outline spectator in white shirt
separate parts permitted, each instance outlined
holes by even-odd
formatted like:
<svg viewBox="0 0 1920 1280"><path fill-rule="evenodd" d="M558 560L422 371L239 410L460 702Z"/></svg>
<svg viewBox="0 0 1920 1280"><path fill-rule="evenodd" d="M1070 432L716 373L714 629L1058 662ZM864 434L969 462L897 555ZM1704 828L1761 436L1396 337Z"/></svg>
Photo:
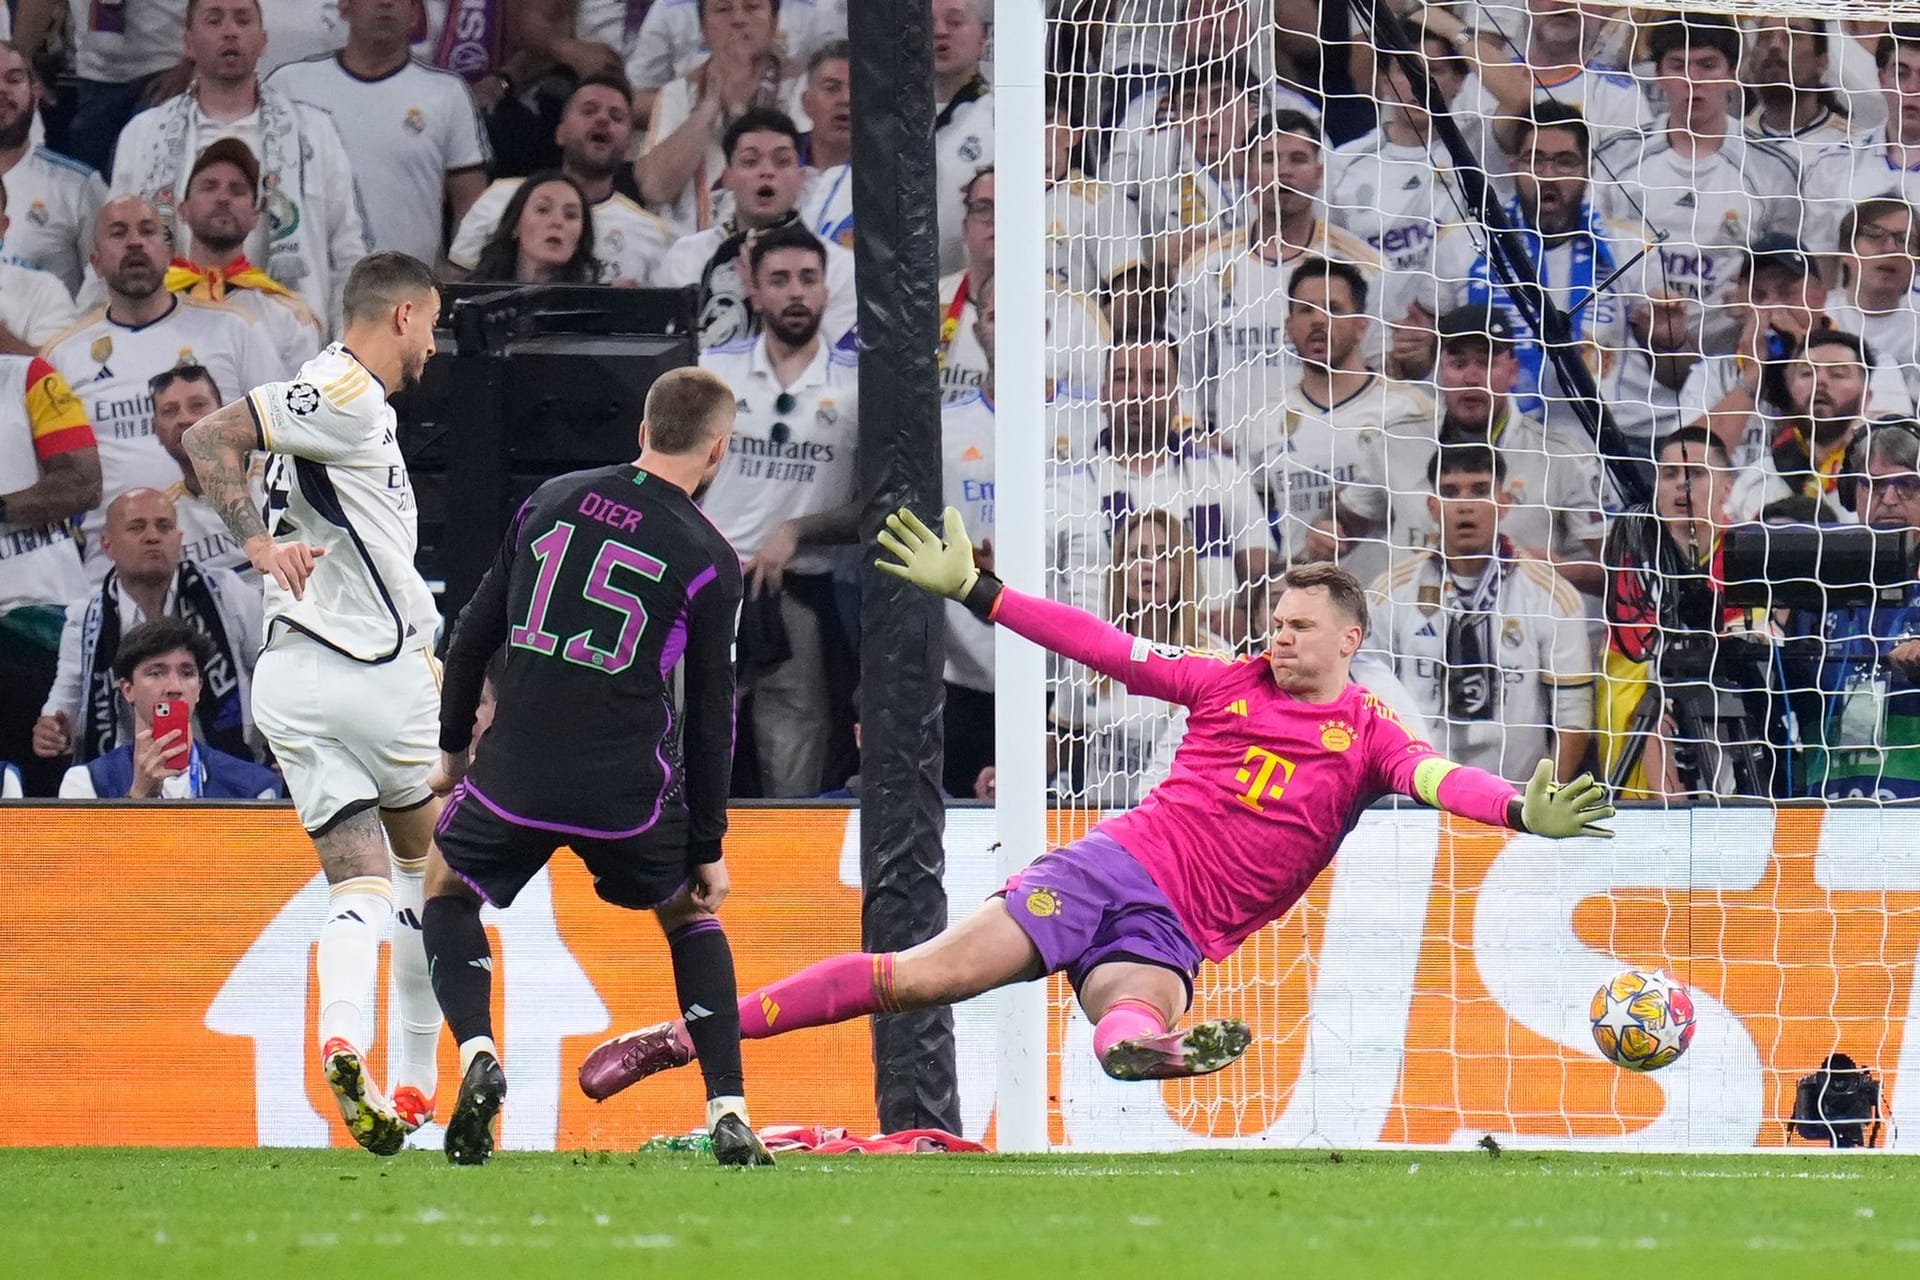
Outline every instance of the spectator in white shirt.
<svg viewBox="0 0 1920 1280"><path fill-rule="evenodd" d="M108 504L102 541L113 570L90 594L69 604L62 635L59 668L34 731L34 752L44 758L70 754L81 765L123 744L133 728L131 710L117 696L113 670L121 638L141 623L161 617L180 617L213 642L214 657L204 666L205 690L196 707L198 739L239 757L254 755L248 699L252 667L261 646L262 606L260 592L231 571L200 566L183 556L183 539L172 500L154 489L127 490Z"/></svg>
<svg viewBox="0 0 1920 1280"><path fill-rule="evenodd" d="M680 238L659 262L652 282L661 287L698 286L700 297L699 335L702 348L725 344L751 332L754 322L743 264L745 246L752 237L776 226L801 225L796 208L807 173L799 158L801 137L793 122L779 111L757 107L732 123L722 144L728 163L721 180L733 197L733 215L724 221ZM824 241L829 297L821 325L821 338L830 346L841 343L858 319L853 254L835 243Z"/></svg>
<svg viewBox="0 0 1920 1280"><path fill-rule="evenodd" d="M1920 405L1920 311L1914 304L1915 267L1920 264L1920 221L1913 206L1896 197L1878 197L1863 201L1842 219L1837 247L1842 282L1826 299L1826 315L1835 328L1860 334L1874 354L1877 372L1895 372L1909 399L1907 404L1883 403L1878 386L1871 407L1874 416L1910 413L1912 405Z"/></svg>
<svg viewBox="0 0 1920 1280"><path fill-rule="evenodd" d="M600 261L603 283L648 285L659 260L674 239L672 228L618 188L622 179L630 183L632 117L628 84L620 76L600 76L581 82L568 97L553 139L561 154L560 170L576 183L591 204L594 228L594 256ZM460 223L447 256L452 267L463 276L472 270L480 251L499 224L502 212L524 180L517 177L500 179L486 188Z"/></svg>
<svg viewBox="0 0 1920 1280"><path fill-rule="evenodd" d="M807 64L806 86L800 101L812 128L802 138L802 163L809 167L808 183L801 196L801 216L808 228L825 242L851 249L855 232L852 202L850 52L846 40L835 40L818 48Z"/></svg>
<svg viewBox="0 0 1920 1280"><path fill-rule="evenodd" d="M0 262L0 354L33 355L48 341L74 322L78 313L62 282L52 274L9 262ZM0 238L5 236L13 223L8 210L12 199L4 181L0 181Z"/></svg>
<svg viewBox="0 0 1920 1280"><path fill-rule="evenodd" d="M323 322L287 288L250 263L241 250L260 219L258 162L240 139L228 136L210 144L196 161L178 212L191 234L185 254L174 257L166 275L167 290L204 302L223 302L244 313L266 330L280 355L283 375L289 377L321 349L325 338Z"/></svg>
<svg viewBox="0 0 1920 1280"><path fill-rule="evenodd" d="M592 284L600 280L600 265L593 254L594 232L592 210L579 186L561 171L554 170L530 176L514 193L490 239L481 250L470 278L476 282Z"/></svg>
<svg viewBox="0 0 1920 1280"><path fill-rule="evenodd" d="M637 109L644 119L659 91L674 78L689 71L709 54L701 32L705 0L612 0L616 5L624 3L629 16L637 10L645 13L636 32L631 32L625 46L625 73L634 84ZM780 52L789 66L804 66L822 43L846 36L845 0L779 0L773 5L778 26Z"/></svg>
<svg viewBox="0 0 1920 1280"><path fill-rule="evenodd" d="M775 6L771 0L700 0L701 33L712 54L700 65L664 87L655 101L646 137L633 169L644 202L682 234L707 228L719 217L713 189L726 161L719 145L729 125L754 107L777 107L798 114L799 81L786 78L776 44Z"/></svg>
<svg viewBox="0 0 1920 1280"><path fill-rule="evenodd" d="M947 273L960 268L967 258L962 229L965 212L962 191L975 172L994 161L993 93L981 70L990 28L991 0L931 0L935 112L934 139L936 170L935 204L940 234L940 270Z"/></svg>
<svg viewBox="0 0 1920 1280"><path fill-rule="evenodd" d="M413 59L408 33L421 0L339 0L340 15L349 29L344 48L280 67L266 82L272 87L327 111L336 122L364 204L371 248L401 251L429 265L440 260L444 225L457 226L486 185L491 151L475 102L462 76Z"/></svg>
<svg viewBox="0 0 1920 1280"><path fill-rule="evenodd" d="M40 96L38 82L25 57L10 43L0 40L0 177L4 177L9 199L20 220L6 234L3 262L52 273L71 296L79 287L91 245L92 224L106 198L106 184L92 168L34 143L32 136Z"/></svg>
<svg viewBox="0 0 1920 1280"><path fill-rule="evenodd" d="M255 73L265 37L255 0L195 0L185 42L197 74L189 91L135 117L124 130L110 186L115 195L134 194L154 203L171 229L176 253L185 248L186 232L174 216L179 193L184 190L193 164L206 146L219 137L238 136L260 161L265 214L247 246L248 257L334 326L347 274L369 247L354 176L334 121L323 111L260 84Z"/></svg>
<svg viewBox="0 0 1920 1280"><path fill-rule="evenodd" d="M1831 148L1847 145L1854 127L1830 82L1829 35L1825 18L1791 18L1770 16L1746 20L1746 48L1740 75L1754 106L1745 118L1746 129L1754 136L1778 145L1794 160L1804 179L1813 161Z"/></svg>
<svg viewBox="0 0 1920 1280"><path fill-rule="evenodd" d="M827 303L825 249L803 227L772 228L747 248L754 305L764 319L758 335L702 352L700 365L725 379L739 398L731 447L701 501L701 508L742 558L746 597L741 649L742 693L750 700L749 723L765 794L776 799L819 794L834 729L832 687L836 670L851 664L835 610L830 545L853 541L858 532L857 369L854 357L825 344L818 328ZM785 652L766 652L754 643L777 629L785 634Z"/></svg>
<svg viewBox="0 0 1920 1280"><path fill-rule="evenodd" d="M1735 113L1740 87L1736 75L1741 49L1740 33L1729 20L1697 15L1656 24L1648 41L1667 112L1647 135L1621 135L1594 150L1594 200L1603 215L1658 243L1658 280L1703 313L1703 351L1728 350L1738 329L1730 308L1747 245L1768 236L1798 237L1802 216L1799 176L1791 159L1769 144L1745 137Z"/></svg>
<svg viewBox="0 0 1920 1280"><path fill-rule="evenodd" d="M181 32L191 10L215 0L19 0L14 34L19 49L30 56L54 30L58 10L66 9L72 20L68 36L73 57L75 108L63 147L68 154L103 174L114 164L116 142L127 122L142 106L180 92L190 76L192 68L181 60Z"/></svg>
<svg viewBox="0 0 1920 1280"><path fill-rule="evenodd" d="M1522 123L1536 103L1554 101L1579 109L1593 130L1596 147L1613 136L1631 136L1648 126L1651 114L1647 100L1631 77L1600 64L1594 54L1604 40L1604 6L1577 3L1573 0L1526 0L1527 48L1517 59L1501 24L1482 19L1473 28L1438 4L1421 10L1424 32L1447 41L1474 63L1477 75L1469 80L1452 104L1470 144L1495 172L1504 166L1494 157L1514 153Z"/></svg>

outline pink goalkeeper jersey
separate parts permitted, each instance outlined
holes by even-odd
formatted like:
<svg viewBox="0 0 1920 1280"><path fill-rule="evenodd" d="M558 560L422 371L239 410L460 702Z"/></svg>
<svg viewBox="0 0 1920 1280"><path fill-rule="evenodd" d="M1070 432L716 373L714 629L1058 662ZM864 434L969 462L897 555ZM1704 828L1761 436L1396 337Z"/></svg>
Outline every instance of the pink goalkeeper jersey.
<svg viewBox="0 0 1920 1280"><path fill-rule="evenodd" d="M1238 658L1148 644L1078 609L1005 590L996 605L994 621L1121 682L1131 691L1189 707L1187 728L1168 777L1134 808L1099 824L1147 869L1205 956L1216 963L1230 956L1247 937L1286 912L1328 863L1365 808L1387 794L1415 795L1415 770L1440 754L1408 731L1376 696L1354 683L1330 704L1307 703L1277 688L1264 656ZM1457 766L1438 787L1442 807L1493 825L1505 826L1514 788L1481 770Z"/></svg>

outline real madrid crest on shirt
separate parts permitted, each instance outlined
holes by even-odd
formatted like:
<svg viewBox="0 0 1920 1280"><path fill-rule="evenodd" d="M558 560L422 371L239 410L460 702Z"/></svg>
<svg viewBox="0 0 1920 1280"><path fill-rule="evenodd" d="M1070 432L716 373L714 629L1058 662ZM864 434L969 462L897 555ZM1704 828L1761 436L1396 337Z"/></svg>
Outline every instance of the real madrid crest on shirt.
<svg viewBox="0 0 1920 1280"><path fill-rule="evenodd" d="M409 132L416 135L424 133L426 125L425 117L422 109L416 106L408 108L403 119L403 127Z"/></svg>

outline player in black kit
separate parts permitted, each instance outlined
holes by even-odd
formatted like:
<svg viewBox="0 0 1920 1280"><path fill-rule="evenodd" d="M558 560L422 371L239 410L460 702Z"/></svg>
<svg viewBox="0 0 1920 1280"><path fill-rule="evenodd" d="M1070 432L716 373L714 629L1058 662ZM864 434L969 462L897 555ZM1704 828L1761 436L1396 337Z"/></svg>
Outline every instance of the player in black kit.
<svg viewBox="0 0 1920 1280"><path fill-rule="evenodd" d="M585 861L600 897L618 907L653 910L669 941L677 994L707 1077L709 1126L721 1164L771 1164L745 1116L734 961L715 913L729 890L722 852L734 728L733 646L743 585L737 555L691 499L725 456L734 419L735 393L714 374L688 367L661 376L647 395L639 458L633 463L564 475L542 485L519 511L496 559L454 627L446 662L435 790L448 795L427 877L423 929L434 990L461 1049L462 1083L446 1132L446 1155L455 1163L484 1163L493 1149L492 1125L507 1089L491 1027L492 960L479 913L483 901L504 909L564 843ZM469 767L469 750L487 662L501 647L494 719ZM676 666L684 673L684 714L677 726L672 678Z"/></svg>

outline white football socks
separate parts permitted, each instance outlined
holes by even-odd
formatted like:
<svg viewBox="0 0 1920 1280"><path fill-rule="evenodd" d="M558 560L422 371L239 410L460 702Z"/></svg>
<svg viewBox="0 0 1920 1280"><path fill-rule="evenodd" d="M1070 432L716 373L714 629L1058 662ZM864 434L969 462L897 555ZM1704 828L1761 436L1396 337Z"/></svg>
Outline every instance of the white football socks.
<svg viewBox="0 0 1920 1280"><path fill-rule="evenodd" d="M745 1099L740 1096L722 1096L709 1099L707 1106L707 1126L710 1132L723 1116L730 1114L737 1116L750 1131L752 1127L748 1119Z"/></svg>
<svg viewBox="0 0 1920 1280"><path fill-rule="evenodd" d="M459 1063L463 1080L477 1054L484 1051L499 1061L499 1052L492 1038L485 1036L477 1036L459 1044Z"/></svg>
<svg viewBox="0 0 1920 1280"><path fill-rule="evenodd" d="M437 1051L444 1020L432 986L421 920L424 904L424 860L404 863L396 859L393 865L394 918L391 945L391 967L401 1030L400 1063L389 1090L413 1085L428 1099L434 1098L437 1082Z"/></svg>
<svg viewBox="0 0 1920 1280"><path fill-rule="evenodd" d="M392 885L382 876L359 876L329 886L328 917L319 932L316 961L319 995L319 1039L322 1046L339 1037L364 1052L369 1021L368 1007L378 969L380 944L394 911Z"/></svg>

